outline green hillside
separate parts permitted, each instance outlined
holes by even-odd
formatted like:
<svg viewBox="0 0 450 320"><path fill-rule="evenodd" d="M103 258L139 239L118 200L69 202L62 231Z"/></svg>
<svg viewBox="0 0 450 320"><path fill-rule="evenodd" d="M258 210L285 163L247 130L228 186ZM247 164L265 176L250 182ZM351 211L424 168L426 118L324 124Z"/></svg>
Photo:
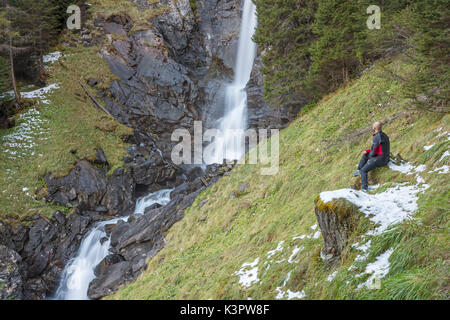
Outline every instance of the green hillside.
<svg viewBox="0 0 450 320"><path fill-rule="evenodd" d="M448 175L442 173L448 171L450 119L449 114L426 112L412 107L408 100L400 100L403 83L398 78L409 79L414 69L400 57L386 65L377 65L358 79L303 110L291 125L280 132L280 166L278 175L264 176L260 174L261 165L241 165L199 196L193 206L186 210L184 219L171 228L166 235L167 245L156 257L150 260L147 271L134 283L122 289L110 298L117 299L272 299L277 298L338 299L449 299L449 231ZM330 267L323 263L319 253L323 244L314 211L314 199L323 191L347 188L357 183L357 179L351 177L362 151L370 146L371 138L370 125L378 119L385 123L384 130L391 138L391 153L398 153L414 166L425 165L426 169L416 170L417 174L404 174L386 167L369 174L369 181L381 185L371 194L379 194L402 183L407 186L421 183L414 219L407 219L379 235L371 236L366 233L377 227L365 217L360 219L338 266ZM364 273L366 266L390 252L388 273L383 278L379 289L358 288L370 275ZM371 240L367 258L354 260L362 252L357 248L364 240ZM247 181L249 186L246 192L229 195ZM249 276L250 285L240 282L239 270ZM364 216L356 210L355 215Z"/></svg>

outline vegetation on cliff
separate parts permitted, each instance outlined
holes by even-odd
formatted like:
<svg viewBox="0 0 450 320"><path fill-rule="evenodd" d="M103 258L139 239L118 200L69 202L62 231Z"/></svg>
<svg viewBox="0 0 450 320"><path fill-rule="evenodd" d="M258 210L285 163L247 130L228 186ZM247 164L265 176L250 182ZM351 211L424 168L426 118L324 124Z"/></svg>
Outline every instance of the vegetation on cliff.
<svg viewBox="0 0 450 320"><path fill-rule="evenodd" d="M369 67L375 61L381 57L407 51L411 66L415 64L416 74L407 79L408 87L402 94L415 99L414 103L423 106L418 96L424 93L436 99L438 104L431 109L448 110L448 106L442 103L448 96L448 66L449 46L448 33L449 23L447 18L449 12L446 1L427 0L423 1L398 0L392 1L343 1L325 0L321 1L307 0L303 1L291 0L254 0L258 7L259 24L255 39L263 53L265 84L265 98L274 106L285 104L295 106L319 99L325 94L335 90L342 84L346 84L350 79L358 77L361 71ZM379 5L381 12L381 27L377 29L367 29L366 22L369 16L366 9L371 5Z"/></svg>

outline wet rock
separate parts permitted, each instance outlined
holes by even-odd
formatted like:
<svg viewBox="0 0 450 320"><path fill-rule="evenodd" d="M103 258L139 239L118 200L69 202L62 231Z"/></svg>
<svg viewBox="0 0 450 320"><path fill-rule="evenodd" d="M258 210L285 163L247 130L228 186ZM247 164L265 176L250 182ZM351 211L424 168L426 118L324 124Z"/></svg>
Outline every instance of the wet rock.
<svg viewBox="0 0 450 320"><path fill-rule="evenodd" d="M135 205L134 196L136 184L130 169L129 171L124 168L118 168L107 178L105 194L101 202L101 205L107 208L110 215L126 215L132 213Z"/></svg>
<svg viewBox="0 0 450 320"><path fill-rule="evenodd" d="M109 236L114 228L116 227L116 224L107 224L104 226L105 232L108 236Z"/></svg>
<svg viewBox="0 0 450 320"><path fill-rule="evenodd" d="M157 203L155 203L150 206L146 208L145 207L144 214L150 213L148 212L161 207L161 205ZM131 221L129 222L131 222L135 221L133 220Z"/></svg>
<svg viewBox="0 0 450 320"><path fill-rule="evenodd" d="M98 276L91 284L89 288L89 296L94 299L97 299L114 292L121 286L133 281L142 271L146 265L146 259L153 257L164 247L165 243L164 234L173 224L183 218L185 209L191 205L202 189L188 195L178 195L165 206L148 211L143 215L130 222L119 222L112 231L111 236L111 251L115 254L119 255L126 260L109 266L108 261L104 261L102 265L97 268Z"/></svg>
<svg viewBox="0 0 450 320"><path fill-rule="evenodd" d="M23 280L21 272L22 266L22 260L19 254L13 250L3 245L0 245L0 300L19 300L23 298Z"/></svg>
<svg viewBox="0 0 450 320"><path fill-rule="evenodd" d="M60 211L55 211L53 214L53 216L58 223L62 225L64 225L66 221L66 219L65 214Z"/></svg>
<svg viewBox="0 0 450 320"><path fill-rule="evenodd" d="M105 272L109 267L117 263L124 261L123 257L117 254L109 254L98 264L94 270L94 275L98 276Z"/></svg>
<svg viewBox="0 0 450 320"><path fill-rule="evenodd" d="M106 179L104 170L97 168L86 160L81 160L76 165L69 173L67 176L59 178L48 174L45 176L45 180L48 187L49 199L56 203L64 205L70 204L74 206L76 205L85 210L94 209L103 197L106 190Z"/></svg>
<svg viewBox="0 0 450 320"><path fill-rule="evenodd" d="M123 285L133 278L133 273L131 263L126 261L124 261L114 264L107 269L107 272L104 272L90 283L88 291L88 295L90 299L98 299L102 297L110 294L114 292Z"/></svg>

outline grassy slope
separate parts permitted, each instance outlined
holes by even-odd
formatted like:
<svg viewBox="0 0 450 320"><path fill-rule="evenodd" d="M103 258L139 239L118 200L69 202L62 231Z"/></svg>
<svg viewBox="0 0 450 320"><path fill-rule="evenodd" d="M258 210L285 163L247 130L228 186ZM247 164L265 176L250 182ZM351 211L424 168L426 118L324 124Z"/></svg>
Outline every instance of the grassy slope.
<svg viewBox="0 0 450 320"><path fill-rule="evenodd" d="M2 221L17 222L33 214L48 215L59 207L35 200L35 193L41 194L45 193L43 177L46 172L52 172L58 175L65 175L73 166L77 159L95 156L95 148L102 148L112 166L120 165L124 154L126 145L121 139L123 135L131 133L130 129L125 127L93 106L84 93L78 83L78 78L86 79L92 77L101 80L101 85L107 86L113 77L106 62L97 54L98 48L94 47L90 48L78 47L76 48L61 48L65 56L51 66L49 72L48 84L58 83L60 88L45 96L51 104L44 104L37 100L34 106L41 114L41 118L44 122L40 129L33 129L32 136L37 138L33 141L36 145L29 151L16 159L9 159L3 143L0 152L0 216ZM0 138L17 130L13 128L8 130L0 130ZM19 152L24 151L17 148Z"/></svg>
<svg viewBox="0 0 450 320"><path fill-rule="evenodd" d="M450 162L448 157L439 162L440 157L450 146L446 136L437 137L437 128L450 131L450 116L422 112L407 108L408 104L398 100L400 84L381 69L376 67L344 89L339 90L325 98L316 106L304 112L287 128L280 132L280 172L274 176L260 176L260 166L246 165L237 167L230 176L223 177L217 184L203 192L192 206L186 210L184 219L167 232L167 245L149 264L147 271L136 281L109 298L123 299L274 299L277 294L276 287L282 286L289 272L290 276L283 290L304 291L308 299L327 298L339 299L362 298L413 299L448 298L449 207L448 198L448 175L427 172ZM384 130L391 138L391 149L393 153L401 151L402 157L416 164L426 164L427 170L422 175L431 186L419 199L418 220L400 224L395 229L373 239L367 262L355 263L356 269L348 271L358 252L350 248L346 250L334 281L327 281L327 276L333 272L322 263L319 254L323 239L308 238L292 240L294 236L314 234L310 227L316 223L314 211L314 198L322 191L348 187L355 182L350 175L354 170L362 150L370 146L371 134L357 136L353 142L346 141L324 150L329 144L323 140L334 140L368 126L375 120L388 118L400 114L398 118L385 126ZM383 280L381 290L355 289L367 276L355 278L371 262L388 248L393 248L390 273ZM251 262L260 257L258 275L261 281L247 288L240 287L236 273L245 262ZM413 177L404 175L386 168L378 171L379 183L385 183L413 181ZM387 67L406 78L413 69L397 59ZM350 240L350 244L359 241L361 234L374 227L364 220ZM250 182L250 192L233 199L229 195L245 182ZM286 263L296 245L303 246L294 263ZM267 252L276 248L279 241L284 241L283 250L267 259ZM422 147L435 143L434 147L426 152ZM201 208L199 202L208 198L208 202Z"/></svg>

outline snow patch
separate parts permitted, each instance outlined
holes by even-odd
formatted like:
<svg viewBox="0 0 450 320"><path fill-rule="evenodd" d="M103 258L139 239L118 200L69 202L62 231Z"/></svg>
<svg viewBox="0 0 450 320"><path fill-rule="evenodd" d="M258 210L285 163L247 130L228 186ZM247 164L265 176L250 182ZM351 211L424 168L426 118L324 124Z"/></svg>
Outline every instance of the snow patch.
<svg viewBox="0 0 450 320"><path fill-rule="evenodd" d="M371 289L379 289L380 285L380 279L384 278L389 272L390 265L389 260L390 257L393 252L393 249L390 249L385 252L376 258L376 261L368 264L364 272L357 276L361 276L365 274L372 274L364 283L359 284L357 288L359 289L365 286Z"/></svg>
<svg viewBox="0 0 450 320"><path fill-rule="evenodd" d="M439 162L440 162L448 156L450 155L450 152L447 150L446 150L439 160Z"/></svg>
<svg viewBox="0 0 450 320"><path fill-rule="evenodd" d="M252 262L248 263L244 263L239 271L238 271L233 274L239 276L239 283L245 287L249 287L250 285L258 283L260 280L258 277L258 269L257 265L259 262L259 257Z"/></svg>
<svg viewBox="0 0 450 320"><path fill-rule="evenodd" d="M267 252L267 257L269 258L274 255L274 254L283 250L283 247L284 241L280 241L278 244L276 249L272 250Z"/></svg>
<svg viewBox="0 0 450 320"><path fill-rule="evenodd" d="M320 237L321 233L320 231L316 231L314 235L313 236L314 239L318 239Z"/></svg>
<svg viewBox="0 0 450 320"><path fill-rule="evenodd" d="M334 272L329 275L328 274L327 281L329 282L333 281L338 272L337 270Z"/></svg>
<svg viewBox="0 0 450 320"><path fill-rule="evenodd" d="M282 286L276 288L277 294L276 299L282 299L286 297L288 300L295 299L302 299L306 297L305 291L301 290L303 291L294 292L288 289L285 291L282 290L283 287L285 287L290 278L291 274L291 272L289 272L287 276L282 285Z"/></svg>
<svg viewBox="0 0 450 320"><path fill-rule="evenodd" d="M288 259L288 263L293 263L294 261L295 256L296 258L297 253L303 250L304 248L304 246L299 247L295 246L292 252L292 253Z"/></svg>
<svg viewBox="0 0 450 320"><path fill-rule="evenodd" d="M343 198L358 206L360 211L366 215L371 221L377 225L376 229L367 233L374 235L380 234L387 230L391 225L399 223L407 219L412 217L413 213L418 209L417 200L417 194L425 190L429 186L418 187L414 185L409 186L399 185L398 186L390 188L383 192L378 194L371 195L358 190L349 189L349 188L332 191L325 191L320 194L320 198L324 203L328 203L334 199Z"/></svg>
<svg viewBox="0 0 450 320"><path fill-rule="evenodd" d="M43 62L47 64L48 63L53 63L57 61L62 57L62 53L58 51L51 53L43 56Z"/></svg>
<svg viewBox="0 0 450 320"><path fill-rule="evenodd" d="M445 164L444 166L437 168L431 171L428 172L431 173L435 172L439 174L445 174L449 173L450 169L450 167L446 165Z"/></svg>
<svg viewBox="0 0 450 320"><path fill-rule="evenodd" d="M21 93L22 97L30 99L37 98L44 98L46 94L47 94L56 89L60 89L59 84L52 84L50 85L33 91L27 92L25 92Z"/></svg>

